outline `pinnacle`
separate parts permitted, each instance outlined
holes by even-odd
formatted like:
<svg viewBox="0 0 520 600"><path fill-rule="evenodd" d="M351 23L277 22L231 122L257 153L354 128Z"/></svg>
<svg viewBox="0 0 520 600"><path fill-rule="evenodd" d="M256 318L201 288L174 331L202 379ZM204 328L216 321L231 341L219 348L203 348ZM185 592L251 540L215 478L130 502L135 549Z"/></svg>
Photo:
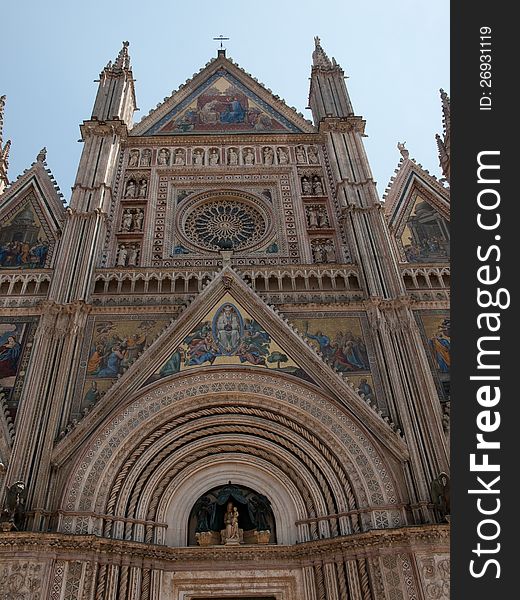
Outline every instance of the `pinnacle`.
<svg viewBox="0 0 520 600"><path fill-rule="evenodd" d="M313 66L317 67L328 68L332 68L333 65L325 52L321 46L320 38L316 35L314 38L315 45L315 49L312 54L313 62Z"/></svg>
<svg viewBox="0 0 520 600"><path fill-rule="evenodd" d="M130 69L130 59L128 51L129 42L124 40L122 48L119 53L113 64L109 62L107 66L110 70L115 71L120 71L126 69Z"/></svg>

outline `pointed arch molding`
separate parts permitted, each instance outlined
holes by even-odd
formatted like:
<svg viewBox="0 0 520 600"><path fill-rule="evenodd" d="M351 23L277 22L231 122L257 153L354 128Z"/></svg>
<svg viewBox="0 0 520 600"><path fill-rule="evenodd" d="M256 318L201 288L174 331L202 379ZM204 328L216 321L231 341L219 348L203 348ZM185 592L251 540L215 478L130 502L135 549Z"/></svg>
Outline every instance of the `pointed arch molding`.
<svg viewBox="0 0 520 600"><path fill-rule="evenodd" d="M93 533L119 539L183 545L185 525L179 524L204 490L203 482L223 484L229 480L255 488L271 498L280 532L280 539L287 543L350 533L378 527L395 527L403 524L404 485L399 464L381 451L370 435L355 423L346 412L317 390L278 374L218 368L204 373L190 372L161 381L120 408L92 436L70 468L61 505L60 530L69 533ZM214 466L220 461L224 461L218 477ZM192 491L191 500L185 500L188 488Z"/></svg>

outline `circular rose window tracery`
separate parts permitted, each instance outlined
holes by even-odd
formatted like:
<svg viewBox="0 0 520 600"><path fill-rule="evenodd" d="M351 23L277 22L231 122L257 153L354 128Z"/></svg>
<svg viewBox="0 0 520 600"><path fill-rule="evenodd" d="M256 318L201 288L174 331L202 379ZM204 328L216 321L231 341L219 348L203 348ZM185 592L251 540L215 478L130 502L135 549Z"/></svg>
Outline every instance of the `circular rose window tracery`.
<svg viewBox="0 0 520 600"><path fill-rule="evenodd" d="M181 227L182 232L190 243L198 248L211 251L230 250L236 251L255 248L265 240L269 232L268 217L264 209L255 201L227 195L223 197L204 198L192 205L185 215Z"/></svg>

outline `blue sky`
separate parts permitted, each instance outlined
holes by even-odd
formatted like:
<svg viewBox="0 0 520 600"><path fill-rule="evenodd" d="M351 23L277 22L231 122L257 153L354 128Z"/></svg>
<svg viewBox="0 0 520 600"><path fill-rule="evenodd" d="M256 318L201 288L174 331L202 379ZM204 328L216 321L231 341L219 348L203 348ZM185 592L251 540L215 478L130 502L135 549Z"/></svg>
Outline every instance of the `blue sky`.
<svg viewBox="0 0 520 600"><path fill-rule="evenodd" d="M439 87L449 91L449 0L352 1L342 0L267 0L257 3L232 4L211 2L112 0L83 2L59 0L49 1L7 2L2 9L2 45L4 49L0 78L0 94L7 94L3 137L12 139L9 175L12 180L33 162L41 147L47 146L47 162L68 201L82 147L79 142L79 124L90 117L96 91L95 80L106 63L116 57L123 40L129 41L139 111L134 115L137 122L216 54L218 43L211 39L221 34L231 38L226 44L227 55L306 117L312 118L307 106L313 37L318 35L327 54L336 58L348 77L347 84L355 112L367 120L365 146L381 196L400 158L396 143L405 140L412 156L434 175L440 175L435 138L442 130Z"/></svg>

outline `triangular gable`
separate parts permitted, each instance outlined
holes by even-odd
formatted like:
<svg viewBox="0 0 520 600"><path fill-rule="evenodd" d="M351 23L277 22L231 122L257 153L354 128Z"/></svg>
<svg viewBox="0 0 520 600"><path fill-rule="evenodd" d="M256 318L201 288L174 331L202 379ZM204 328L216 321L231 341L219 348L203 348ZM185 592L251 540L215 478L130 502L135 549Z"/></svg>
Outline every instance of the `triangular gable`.
<svg viewBox="0 0 520 600"><path fill-rule="evenodd" d="M132 129L131 135L148 135L258 133L307 133L315 131L313 126L298 113L276 97L244 71L223 56L219 56L189 82L167 99Z"/></svg>
<svg viewBox="0 0 520 600"><path fill-rule="evenodd" d="M63 458L74 450L113 410L118 410L121 404L130 401L132 396L156 385L161 381L172 381L197 367L201 372L218 368L257 369L278 370L283 377L305 375L306 385L316 385L349 410L355 419L367 426L380 441L401 457L407 453L405 444L376 411L364 402L349 383L348 379L332 369L306 341L273 308L269 306L227 266L163 332L108 391L92 410L55 448L55 453ZM244 321L238 327L230 320L227 336L225 319L218 321L227 306L231 306ZM245 344L239 338L241 332L244 337L258 337L256 343ZM212 353L206 349L215 345L217 357L211 363ZM247 357L247 347L251 357L263 357L265 364ZM182 364L194 358L199 365ZM258 353L258 346L264 346L264 350ZM204 337L208 337L204 345Z"/></svg>
<svg viewBox="0 0 520 600"><path fill-rule="evenodd" d="M290 351L283 350L276 342L271 334L230 293L226 293L219 301L186 336L172 354L149 379L148 383L176 373L205 366L243 365L269 369L298 377L313 382L312 378L300 367Z"/></svg>
<svg viewBox="0 0 520 600"><path fill-rule="evenodd" d="M418 263L449 262L449 237L450 205L449 190L413 160L405 159L400 162L392 182L385 196L385 213L396 242L402 261Z"/></svg>
<svg viewBox="0 0 520 600"><path fill-rule="evenodd" d="M0 269L37 268L49 267L52 262L55 245L60 236L66 212L55 183L45 168L45 163L38 161L17 180L4 193L0 198Z"/></svg>

